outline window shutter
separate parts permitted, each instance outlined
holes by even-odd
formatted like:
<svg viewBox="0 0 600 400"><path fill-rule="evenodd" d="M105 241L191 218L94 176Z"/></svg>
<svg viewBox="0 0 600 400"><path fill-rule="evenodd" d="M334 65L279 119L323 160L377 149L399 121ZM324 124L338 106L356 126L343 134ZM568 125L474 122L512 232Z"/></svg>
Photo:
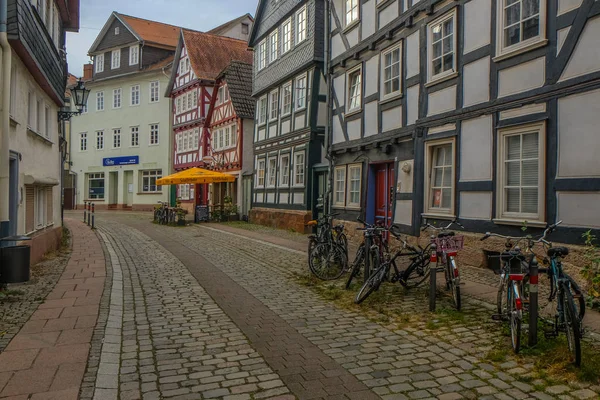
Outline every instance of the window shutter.
<svg viewBox="0 0 600 400"><path fill-rule="evenodd" d="M34 187L30 185L25 185L26 199L26 232L28 233L34 231L35 227L35 194Z"/></svg>
<svg viewBox="0 0 600 400"><path fill-rule="evenodd" d="M46 216L46 225L49 225L53 223L53 188L51 187L47 187L46 190L46 205L47 209Z"/></svg>

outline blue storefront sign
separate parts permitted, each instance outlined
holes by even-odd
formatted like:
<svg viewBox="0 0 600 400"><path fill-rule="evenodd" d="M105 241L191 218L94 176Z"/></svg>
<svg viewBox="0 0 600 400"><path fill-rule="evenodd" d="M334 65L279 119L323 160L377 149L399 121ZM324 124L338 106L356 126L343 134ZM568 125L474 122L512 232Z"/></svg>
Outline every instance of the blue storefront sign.
<svg viewBox="0 0 600 400"><path fill-rule="evenodd" d="M103 166L107 167L111 166L132 165L139 164L139 156L125 156L121 157L103 158Z"/></svg>

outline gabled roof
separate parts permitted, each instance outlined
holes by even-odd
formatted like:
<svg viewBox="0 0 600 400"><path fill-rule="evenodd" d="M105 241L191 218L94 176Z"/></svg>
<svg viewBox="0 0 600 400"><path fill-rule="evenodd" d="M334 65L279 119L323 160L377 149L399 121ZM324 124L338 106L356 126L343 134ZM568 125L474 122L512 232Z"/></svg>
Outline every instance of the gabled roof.
<svg viewBox="0 0 600 400"><path fill-rule="evenodd" d="M252 63L253 59L253 53L248 51L246 42L244 41L190 30L182 29L183 34L182 36L191 64L193 70L197 78L203 80L215 80L220 72L233 60Z"/></svg>
<svg viewBox="0 0 600 400"><path fill-rule="evenodd" d="M208 33L214 34L216 35L220 35L230 27L239 23L246 18L248 18L253 22L255 21L254 20L251 14L247 13L233 20L226 22L225 23L214 28L207 32Z"/></svg>
<svg viewBox="0 0 600 400"><path fill-rule="evenodd" d="M227 84L231 100L237 116L241 118L253 119L255 111L255 103L252 97L252 64L239 61L233 61L219 74L218 79L224 80Z"/></svg>

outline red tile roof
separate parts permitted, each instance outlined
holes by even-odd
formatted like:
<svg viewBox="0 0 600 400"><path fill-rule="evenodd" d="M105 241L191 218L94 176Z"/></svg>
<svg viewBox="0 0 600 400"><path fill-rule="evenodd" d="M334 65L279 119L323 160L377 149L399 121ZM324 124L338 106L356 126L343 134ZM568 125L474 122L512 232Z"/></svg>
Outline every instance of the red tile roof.
<svg viewBox="0 0 600 400"><path fill-rule="evenodd" d="M74 75L70 73L69 72L67 79L67 84L66 86L65 97L70 99L71 95L70 89L76 86L77 82L78 82L78 78Z"/></svg>
<svg viewBox="0 0 600 400"><path fill-rule="evenodd" d="M175 26L154 21L147 20L127 15L116 13L123 21L131 27L132 30L146 42L170 47L175 48L177 47L179 37L180 27Z"/></svg>
<svg viewBox="0 0 600 400"><path fill-rule="evenodd" d="M253 60L253 53L248 50L247 42L240 40L194 31L184 29L183 33L185 45L190 58L192 67L198 79L215 80L221 71L230 64L234 60L252 64Z"/></svg>

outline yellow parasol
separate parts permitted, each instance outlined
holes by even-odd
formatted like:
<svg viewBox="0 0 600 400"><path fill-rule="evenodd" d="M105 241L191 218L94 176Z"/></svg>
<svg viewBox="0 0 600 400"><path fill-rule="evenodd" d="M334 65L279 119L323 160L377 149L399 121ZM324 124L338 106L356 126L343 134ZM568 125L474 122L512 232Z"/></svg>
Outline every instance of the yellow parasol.
<svg viewBox="0 0 600 400"><path fill-rule="evenodd" d="M197 168L191 168L162 178L157 180L156 184L160 186L164 185L185 184L206 184L211 183L234 182L236 177L218 172Z"/></svg>

